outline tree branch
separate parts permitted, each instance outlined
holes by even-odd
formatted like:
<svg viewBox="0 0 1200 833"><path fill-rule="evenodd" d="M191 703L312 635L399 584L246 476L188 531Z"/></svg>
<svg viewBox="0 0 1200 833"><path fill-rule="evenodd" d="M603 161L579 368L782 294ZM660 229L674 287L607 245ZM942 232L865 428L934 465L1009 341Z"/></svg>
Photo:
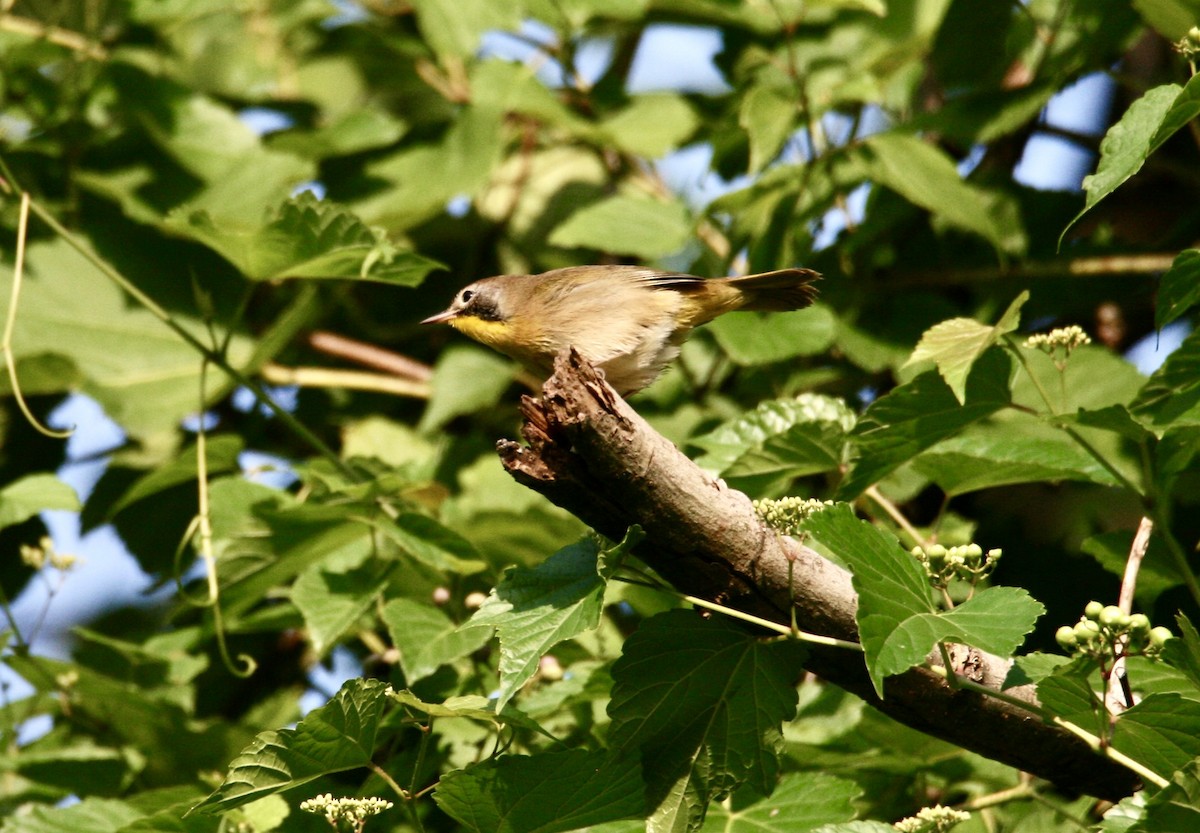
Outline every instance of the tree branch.
<svg viewBox="0 0 1200 833"><path fill-rule="evenodd" d="M505 467L515 479L549 498L610 538L619 539L631 524L641 525L647 536L637 555L680 590L782 624L789 624L789 598L794 600L797 625L804 630L841 639L857 639L857 598L847 571L760 523L748 497L709 477L630 408L590 365L573 352L559 356L554 375L544 384L542 400L523 399L523 435L529 446L502 439L497 448ZM1139 786L1132 772L1093 753L1083 741L1017 705L951 687L934 670L918 668L888 680L882 701L875 696L860 653L811 645L806 668L857 695L904 724L1051 781L1065 789L1111 799L1127 795ZM1008 671L1009 662L964 646L954 646L955 671L978 684L998 689ZM1007 689L1004 694L1035 704L1032 687ZM793 560L793 585L789 594L788 561Z"/></svg>

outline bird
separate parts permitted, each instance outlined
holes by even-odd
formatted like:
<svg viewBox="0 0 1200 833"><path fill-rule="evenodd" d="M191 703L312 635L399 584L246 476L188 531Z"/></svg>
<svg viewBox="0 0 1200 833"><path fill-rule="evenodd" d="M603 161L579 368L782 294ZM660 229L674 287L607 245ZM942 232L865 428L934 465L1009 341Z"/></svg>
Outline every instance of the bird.
<svg viewBox="0 0 1200 833"><path fill-rule="evenodd" d="M569 346L603 372L608 383L623 397L640 391L654 381L675 357L692 329L734 310L787 311L810 307L817 295L814 283L821 275L809 269L791 268L744 276L708 278L632 265L589 265L560 268L540 274L508 274L478 280L459 290L446 310L422 320L421 324L445 323L467 336L510 357L545 379L552 371L555 356Z"/></svg>

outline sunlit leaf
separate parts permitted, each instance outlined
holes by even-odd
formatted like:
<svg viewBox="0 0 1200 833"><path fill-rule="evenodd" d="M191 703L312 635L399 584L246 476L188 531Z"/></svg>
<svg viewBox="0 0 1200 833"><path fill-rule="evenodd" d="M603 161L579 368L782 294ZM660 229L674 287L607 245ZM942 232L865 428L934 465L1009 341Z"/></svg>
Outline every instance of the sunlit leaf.
<svg viewBox="0 0 1200 833"><path fill-rule="evenodd" d="M858 458L837 492L842 498L855 496L926 449L1006 406L1010 399L1008 384L1010 361L1000 350L993 350L977 361L967 380L965 404L961 404L936 371L930 371L880 397L863 413L851 435L851 444Z"/></svg>
<svg viewBox="0 0 1200 833"><path fill-rule="evenodd" d="M0 489L0 528L20 523L45 510L56 510L79 511L80 505L78 497L72 488L51 474L35 474L26 476Z"/></svg>
<svg viewBox="0 0 1200 833"><path fill-rule="evenodd" d="M209 813L228 810L273 793L303 784L321 776L369 765L374 751L376 734L387 699L385 695L386 684L378 680L355 678L345 683L336 696L323 706L312 711L292 729L264 731L233 760L222 784L192 811Z"/></svg>
<svg viewBox="0 0 1200 833"><path fill-rule="evenodd" d="M501 681L497 708L502 708L536 672L540 658L555 645L596 627L599 621L605 584L597 569L598 549L593 541L585 540L560 550L536 568L512 568L484 603L463 627L467 630L496 627L501 645L500 675Z"/></svg>
<svg viewBox="0 0 1200 833"><path fill-rule="evenodd" d="M1152 88L1129 106L1118 123L1109 128L1101 144L1099 161L1096 172L1084 179L1085 205L1062 233L1060 244L1070 227L1092 208L1140 170L1148 157L1177 130L1200 111L1200 76L1191 78L1186 88L1168 84Z"/></svg>
<svg viewBox="0 0 1200 833"><path fill-rule="evenodd" d="M549 239L551 245L573 248L590 248L651 259L675 253L684 246L692 232L692 222L686 206L678 201L661 201L636 196L616 195L577 210L554 230Z"/></svg>
<svg viewBox="0 0 1200 833"><path fill-rule="evenodd" d="M1011 304L996 324L990 326L968 318L955 318L940 323L926 331L906 364L910 365L928 360L934 361L939 372L960 403L965 403L967 376L977 360L1004 335L1018 327L1020 310L1029 297L1028 291L1023 291Z"/></svg>
<svg viewBox="0 0 1200 833"><path fill-rule="evenodd" d="M381 617L399 653L399 660L407 682L411 684L431 674L440 667L468 655L491 640L491 630L485 627L462 629L439 609L405 598L396 598L388 602L381 611Z"/></svg>

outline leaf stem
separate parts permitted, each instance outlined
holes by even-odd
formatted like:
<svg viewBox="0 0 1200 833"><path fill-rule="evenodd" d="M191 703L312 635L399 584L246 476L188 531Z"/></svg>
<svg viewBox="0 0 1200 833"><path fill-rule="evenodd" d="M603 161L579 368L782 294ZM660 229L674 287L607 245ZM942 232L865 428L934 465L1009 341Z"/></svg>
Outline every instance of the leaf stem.
<svg viewBox="0 0 1200 833"><path fill-rule="evenodd" d="M0 348L3 353L14 397L21 412L32 427L45 436L55 439L65 439L71 436L74 430L57 431L43 425L32 413L21 391L12 346L12 338L16 320L23 275L29 214L31 202L28 192L21 191L16 248L10 302L7 312L2 342Z"/></svg>
<svg viewBox="0 0 1200 833"><path fill-rule="evenodd" d="M196 519L196 529L198 534L200 555L206 566L208 589L208 605L213 610L214 632L219 652L228 671L236 677L247 678L253 674L257 667L256 661L248 654L239 654L237 658L238 666L229 652L220 604L220 587L212 533L208 486L207 455L207 432L204 419L203 405L205 401L208 360L202 359L200 375L200 395L201 411L199 415L196 444L197 466L198 508Z"/></svg>
<svg viewBox="0 0 1200 833"><path fill-rule="evenodd" d="M926 540L891 500L885 497L878 489L877 485L872 485L865 490L864 494L880 506L892 519L912 540L913 544L920 546L925 546Z"/></svg>
<svg viewBox="0 0 1200 833"><path fill-rule="evenodd" d="M1145 781L1161 788L1167 786L1169 782L1137 761L1106 744L1096 735L1073 723L1050 713L1045 707L1014 697L1003 692L961 677L957 680L961 689L989 696L1037 715L1047 721L1059 726L1087 743L1092 750L1129 769L1141 777ZM943 675L949 685L949 678L953 673L952 669L929 665L930 670Z"/></svg>
<svg viewBox="0 0 1200 833"><path fill-rule="evenodd" d="M953 689L957 689L961 688L959 676L954 670L952 659L945 641L938 641L938 647L946 670L945 677L948 685Z"/></svg>
<svg viewBox="0 0 1200 833"><path fill-rule="evenodd" d="M647 587L670 595L699 607L726 615L773 631L781 635L810 643L862 652L863 648L860 643L798 630L794 631L790 627L697 597L685 594L668 587L651 582L615 576L614 580L630 584Z"/></svg>
<svg viewBox="0 0 1200 833"><path fill-rule="evenodd" d="M1056 725L1060 726L1083 740L1095 751L1099 752L1113 761L1124 766L1139 775L1143 780L1160 788L1168 786L1170 782L1132 758L1120 752L1108 744L1103 744L1099 738L1085 729L1063 718L1055 716L1051 721Z"/></svg>

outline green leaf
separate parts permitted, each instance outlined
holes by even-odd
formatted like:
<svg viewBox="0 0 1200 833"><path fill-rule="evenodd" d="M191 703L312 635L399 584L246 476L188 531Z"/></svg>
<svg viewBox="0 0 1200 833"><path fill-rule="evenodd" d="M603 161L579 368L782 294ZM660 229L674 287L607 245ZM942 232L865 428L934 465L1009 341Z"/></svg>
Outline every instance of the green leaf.
<svg viewBox="0 0 1200 833"><path fill-rule="evenodd" d="M870 136L863 144L870 179L896 192L909 201L935 214L954 226L981 235L1001 251L1019 253L1024 252L1026 241L1016 206L998 193L992 193L963 181L951 158L932 144L913 135L891 131Z"/></svg>
<svg viewBox="0 0 1200 833"><path fill-rule="evenodd" d="M1069 662L1068 658L1058 654L1050 654L1039 652L1035 652L1015 657L1001 688L1005 689L1039 682L1052 674L1059 668Z"/></svg>
<svg viewBox="0 0 1200 833"><path fill-rule="evenodd" d="M14 770L23 777L39 783L59 787L80 796L97 795L118 795L136 773L128 756L119 749L98 746L89 740L80 740L69 745L46 748L37 743L21 748L14 758Z"/></svg>
<svg viewBox="0 0 1200 833"><path fill-rule="evenodd" d="M1016 348L1024 357L1031 372L1048 394L1053 411L1061 415L1074 414L1081 409L1096 411L1116 405L1126 407L1145 383L1145 378L1130 362L1105 347L1085 345L1073 351L1064 372L1060 373L1051 357L1038 350L1021 346ZM1020 372L1012 380L1012 401L1040 413L1047 412L1047 405L1028 373ZM1109 415L1100 422L1109 430L1119 424L1119 415Z"/></svg>
<svg viewBox="0 0 1200 833"><path fill-rule="evenodd" d="M730 808L718 803L711 807L701 833L804 833L821 825L851 820L855 814L854 801L862 796L862 789L855 782L820 772L803 772L784 775L769 796L743 806L736 793Z"/></svg>
<svg viewBox="0 0 1200 833"><path fill-rule="evenodd" d="M573 213L551 233L548 241L551 245L569 248L588 248L616 254L625 254L652 260L680 251L692 236L693 224L685 205L678 201L660 201L648 198L618 194L579 209Z"/></svg>
<svg viewBox="0 0 1200 833"><path fill-rule="evenodd" d="M472 55L477 51L481 35L488 30L515 30L520 22L519 5L511 0L413 0L418 25L424 38L439 56L463 58Z"/></svg>
<svg viewBox="0 0 1200 833"><path fill-rule="evenodd" d="M1150 153L1160 147L1173 135L1200 114L1200 76L1193 75L1176 97L1151 141ZM1193 17L1192 26L1196 25L1196 18ZM1196 9L1200 12L1200 4Z"/></svg>
<svg viewBox="0 0 1200 833"><path fill-rule="evenodd" d="M172 459L137 479L109 508L106 514L109 519L140 501L176 486L197 480L198 464L195 443L183 449ZM244 448L244 440L234 433L206 437L206 464L209 477L240 471L238 459Z"/></svg>
<svg viewBox="0 0 1200 833"><path fill-rule="evenodd" d="M1129 833L1178 833L1200 829L1200 761L1194 761L1175 774L1170 785L1149 798L1146 802L1144 818L1129 828Z"/></svg>
<svg viewBox="0 0 1200 833"><path fill-rule="evenodd" d="M813 514L803 527L814 539L849 565L853 573L853 585L859 596L858 624L869 672L878 695L883 696L883 679L924 662L937 641L955 641L1007 656L1018 646L1045 608L1020 588L990 587L947 613L939 613L933 608L928 580L917 560L904 552L894 538L856 517L844 503Z"/></svg>
<svg viewBox="0 0 1200 833"><path fill-rule="evenodd" d="M484 187L501 158L504 115L489 104L474 104L459 111L438 141L414 145L367 165L366 174L384 186L350 206L365 223L385 227L394 233L414 226L444 212L448 201L460 195L474 196ZM431 0L442 4L446 0Z"/></svg>
<svg viewBox="0 0 1200 833"><path fill-rule="evenodd" d="M1044 707L1053 714L1079 725L1095 734L1106 735L1108 731L1107 713L1101 713L1100 701L1089 680L1089 675L1095 671L1094 663L1088 658L1077 658L1061 666L1048 676L1038 682L1037 689L1038 698Z"/></svg>
<svg viewBox="0 0 1200 833"><path fill-rule="evenodd" d="M26 273L13 341L18 356L52 353L68 357L85 379L83 389L103 405L106 413L137 439L177 429L179 419L197 410L201 357L148 310L129 303L124 291L62 239L31 244L27 251ZM234 335L227 355L234 366L241 365L250 355L252 344L246 337ZM208 338L200 321L175 312L176 321L204 341ZM7 297L11 289L11 269L0 268L0 295Z"/></svg>
<svg viewBox="0 0 1200 833"><path fill-rule="evenodd" d="M1021 483L1072 480L1115 486L1121 485L1111 473L1064 432L1031 415L1023 413L1004 413L968 426L961 433L942 441L920 454L913 462L913 469L935 483L949 495L960 495L984 489Z"/></svg>
<svg viewBox="0 0 1200 833"><path fill-rule="evenodd" d="M282 204L266 225L226 224L204 211L176 212L167 218L167 227L207 245L222 255L249 279L256 281L275 281L290 278L367 280L403 286L418 286L429 272L444 267L437 262L414 253L400 250L379 229L370 229L349 210L332 202L319 199L308 191Z"/></svg>
<svg viewBox="0 0 1200 833"><path fill-rule="evenodd" d="M651 93L634 96L627 106L608 117L600 125L601 134L629 152L653 159L662 157L685 142L698 127L699 121L693 108L682 96L666 93Z"/></svg>
<svg viewBox="0 0 1200 833"><path fill-rule="evenodd" d="M641 769L636 761L599 751L572 750L565 752L548 752L534 756L508 755L443 774L432 797L439 807L469 830L478 833L557 833L621 819L640 817L644 811Z"/></svg>
<svg viewBox="0 0 1200 833"><path fill-rule="evenodd" d="M246 500L247 492L266 504L253 507L252 521L245 517L234 519L244 525L231 530L229 537L219 542L222 586L221 595L223 610L228 617L239 616L261 602L273 589L285 585L309 568L331 557L362 559L374 554L376 545L370 526L363 522L353 506L335 507L296 503L272 506L263 494L232 486L218 494L215 489L212 496L215 511L220 504L223 512L232 512L226 501Z"/></svg>
<svg viewBox="0 0 1200 833"><path fill-rule="evenodd" d="M1011 370L1011 360L999 350L992 350L979 360L968 377L965 404L961 404L936 371L929 371L894 389L874 402L861 416L850 437L857 459L838 491L839 497L844 499L855 496L926 449L1006 406L1010 400L1008 381Z"/></svg>
<svg viewBox="0 0 1200 833"><path fill-rule="evenodd" d="M725 618L702 619L692 611L674 610L647 619L625 643L622 655L611 669L614 683L608 710L611 721L608 737L611 747L630 755L639 751L646 770L648 801L653 810L649 828L657 830L682 830L700 823L710 800L724 795L745 781L764 794L774 785L779 771L777 747L781 740L781 724L795 716L796 698L794 680L805 652L800 642L761 642Z"/></svg>
<svg viewBox="0 0 1200 833"><path fill-rule="evenodd" d="M1162 659L1171 666L1185 673L1196 687L1200 689L1200 634L1187 616L1182 613L1177 613L1176 618L1178 637L1167 641L1163 648Z"/></svg>
<svg viewBox="0 0 1200 833"><path fill-rule="evenodd" d="M469 630L481 626L496 627L501 644L500 675L501 680L497 708L501 709L536 672L541 657L555 645L597 627L601 613L605 584L597 570L598 548L592 540L587 539L560 550L535 568L512 568L463 628Z"/></svg>
<svg viewBox="0 0 1200 833"><path fill-rule="evenodd" d="M817 394L805 393L794 398L763 401L753 410L690 442L707 452L695 461L702 468L725 479L732 487L745 491L754 491L772 482L836 468L843 463L846 435L854 424L854 414L842 400Z"/></svg>
<svg viewBox="0 0 1200 833"><path fill-rule="evenodd" d="M1154 373L1139 392L1128 408L1134 417L1151 428L1162 428L1200 425L1200 328L1189 334L1179 346Z"/></svg>
<svg viewBox="0 0 1200 833"><path fill-rule="evenodd" d="M313 650L322 658L353 627L369 612L387 584L389 576L397 566L394 561L366 555L360 552L335 552L327 558L311 566L298 576L290 591L291 600L303 616Z"/></svg>
<svg viewBox="0 0 1200 833"><path fill-rule="evenodd" d="M827 306L819 304L800 310L778 313L739 312L721 316L708 326L722 348L734 363L743 366L755 366L823 353L832 344L836 327L836 318Z"/></svg>
<svg viewBox="0 0 1200 833"><path fill-rule="evenodd" d="M975 362L1004 335L1015 330L1019 323L1021 308L1030 296L1026 289L1013 301L995 325L989 326L968 318L957 318L941 322L925 332L905 366L928 360L934 361L940 374L954 393L960 404L965 403L967 377Z"/></svg>
<svg viewBox="0 0 1200 833"><path fill-rule="evenodd" d="M21 523L45 510L79 511L81 506L75 491L52 474L44 473L27 475L0 489L0 528Z"/></svg>
<svg viewBox="0 0 1200 833"><path fill-rule="evenodd" d="M442 611L429 605L405 598L396 598L388 602L380 613L399 655L400 664L409 685L432 674L441 666L455 661L470 654L491 640L491 628L461 629Z"/></svg>
<svg viewBox="0 0 1200 833"><path fill-rule="evenodd" d="M408 126L386 111L376 108L362 108L340 114L336 120L310 131L289 131L271 136L268 140L271 148L318 160L358 153L394 144L404 135Z"/></svg>
<svg viewBox="0 0 1200 833"><path fill-rule="evenodd" d="M1152 444L1154 455L1154 474L1161 494L1172 494L1180 478L1195 470L1196 461L1200 453L1200 425L1184 425L1177 427L1170 427L1162 435L1156 445Z"/></svg>
<svg viewBox="0 0 1200 833"><path fill-rule="evenodd" d="M116 833L145 815L125 801L91 797L69 807L33 806L25 813L11 815L4 821L3 833Z"/></svg>
<svg viewBox="0 0 1200 833"><path fill-rule="evenodd" d="M292 729L262 732L233 760L223 783L191 812L223 812L270 794L301 785L324 775L369 766L375 746L376 734L387 699L385 693L387 686L383 681L357 678L346 682L338 693L325 705L312 711Z"/></svg>
<svg viewBox="0 0 1200 833"><path fill-rule="evenodd" d="M416 561L445 573L471 576L488 568L472 544L466 539L428 516L412 513L404 513L389 521L380 521L374 527Z"/></svg>
<svg viewBox="0 0 1200 833"><path fill-rule="evenodd" d="M1130 756L1165 778L1200 756L1200 701L1186 698L1174 693L1158 693L1149 696L1121 714L1115 725L1112 741L1114 748Z"/></svg>
<svg viewBox="0 0 1200 833"><path fill-rule="evenodd" d="M453 345L442 352L435 366L431 384L431 394L429 404L421 418L419 430L423 432L434 431L456 417L466 415L495 405L512 381L514 368L509 360L491 351L468 345Z"/></svg>
<svg viewBox="0 0 1200 833"><path fill-rule="evenodd" d="M392 691L391 698L409 709L428 715L433 718L462 718L484 722L491 726L501 723L539 733L557 744L560 742L535 721L510 704L506 705L500 713L496 710L497 701L493 698L484 697L480 695L461 695L448 698L441 703L428 703L421 700L409 690Z"/></svg>
<svg viewBox="0 0 1200 833"><path fill-rule="evenodd" d="M1093 207L1141 169L1147 157L1188 120L1178 121L1186 112L1190 112L1196 97L1200 95L1200 76L1194 76L1184 89L1175 84L1162 85L1151 89L1129 106L1118 123L1110 127L1100 145L1100 158L1096 172L1084 179L1085 205L1066 227L1059 239L1060 246L1068 230Z"/></svg>
<svg viewBox="0 0 1200 833"><path fill-rule="evenodd" d="M1190 310L1200 301L1200 249L1187 249L1177 255L1170 268L1163 275L1160 281L1155 310L1155 325L1159 330Z"/></svg>
<svg viewBox="0 0 1200 833"><path fill-rule="evenodd" d="M1200 3L1195 0L1133 0L1132 5L1146 22L1169 41L1178 41L1186 35L1189 29L1200 21Z"/></svg>
<svg viewBox="0 0 1200 833"><path fill-rule="evenodd" d="M742 97L738 115L738 123L745 132L750 145L749 172L754 173L760 171L776 158L784 143L796 128L799 112L794 89L765 84L756 84Z"/></svg>
<svg viewBox="0 0 1200 833"><path fill-rule="evenodd" d="M1184 583L1160 536L1151 536L1150 544L1138 573L1137 585L1134 591L1136 600L1147 610L1151 610L1160 594L1166 590ZM1119 579L1123 576L1128 562L1134 531L1124 530L1093 535L1080 543L1080 550L1090 556L1107 572Z"/></svg>

